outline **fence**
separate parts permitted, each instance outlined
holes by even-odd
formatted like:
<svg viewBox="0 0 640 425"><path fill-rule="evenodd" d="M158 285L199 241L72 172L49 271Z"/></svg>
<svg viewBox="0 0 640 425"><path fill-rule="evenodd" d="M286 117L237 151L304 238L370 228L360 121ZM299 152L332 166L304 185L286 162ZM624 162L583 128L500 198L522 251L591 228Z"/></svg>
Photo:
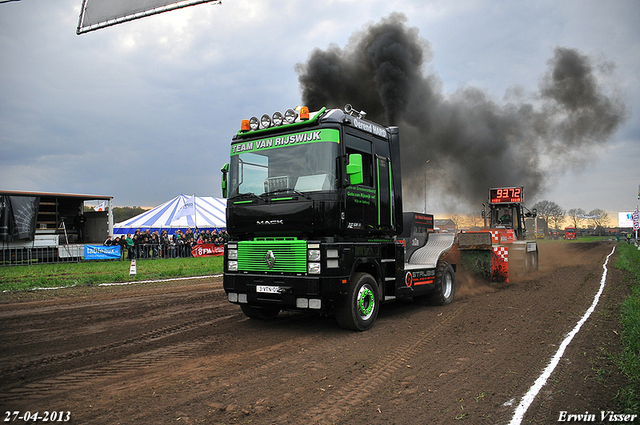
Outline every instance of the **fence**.
<svg viewBox="0 0 640 425"><path fill-rule="evenodd" d="M51 263L61 263L78 262L82 261L83 251L80 246L72 246L48 247L5 247L0 250L0 266L15 265L25 265Z"/></svg>
<svg viewBox="0 0 640 425"><path fill-rule="evenodd" d="M57 247L19 247L13 248L5 247L0 250L0 266L25 265L52 263L59 263L80 262L84 261L84 245L61 245ZM192 252L192 248L199 245L183 244L142 244L137 245L130 249L125 248L121 250L120 260L141 259L160 259L183 258L193 257Z"/></svg>

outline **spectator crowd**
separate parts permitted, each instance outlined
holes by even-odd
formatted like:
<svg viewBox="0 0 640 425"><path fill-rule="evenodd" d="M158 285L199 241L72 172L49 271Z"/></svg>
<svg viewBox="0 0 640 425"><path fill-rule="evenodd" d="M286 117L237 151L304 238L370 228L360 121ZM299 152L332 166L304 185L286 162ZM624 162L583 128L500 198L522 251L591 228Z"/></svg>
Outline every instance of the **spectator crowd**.
<svg viewBox="0 0 640 425"><path fill-rule="evenodd" d="M169 235L166 230L152 232L149 230L144 231L136 230L133 235L129 234L120 236L113 239L109 236L104 243L105 246L109 246L120 245L121 259L132 259L181 258L192 257L192 248L197 245L202 244L214 244L218 246L224 245L228 238L228 233L224 230L197 230L193 231L189 228L184 232L177 230L174 235Z"/></svg>

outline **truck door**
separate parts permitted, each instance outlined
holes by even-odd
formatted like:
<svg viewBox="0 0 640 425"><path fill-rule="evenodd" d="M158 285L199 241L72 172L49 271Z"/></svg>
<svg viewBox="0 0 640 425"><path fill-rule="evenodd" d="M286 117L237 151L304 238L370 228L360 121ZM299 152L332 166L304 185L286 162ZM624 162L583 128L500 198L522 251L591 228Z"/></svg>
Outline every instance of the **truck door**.
<svg viewBox="0 0 640 425"><path fill-rule="evenodd" d="M360 154L362 157L363 180L361 184L348 185L346 189L346 209L345 213L346 229L348 231L375 230L378 226L378 210L377 193L374 183L377 173L375 172L371 141L365 139L352 134L346 133L345 140L347 157L351 154Z"/></svg>

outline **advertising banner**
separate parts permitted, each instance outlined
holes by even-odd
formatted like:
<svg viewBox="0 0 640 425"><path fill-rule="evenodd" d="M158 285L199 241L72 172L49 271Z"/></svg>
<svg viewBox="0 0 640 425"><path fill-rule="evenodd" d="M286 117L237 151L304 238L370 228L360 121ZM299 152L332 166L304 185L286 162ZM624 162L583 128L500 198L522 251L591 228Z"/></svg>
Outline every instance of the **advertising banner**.
<svg viewBox="0 0 640 425"><path fill-rule="evenodd" d="M111 260L115 259L118 260L121 258L120 245L114 246L90 245L84 245L84 260Z"/></svg>
<svg viewBox="0 0 640 425"><path fill-rule="evenodd" d="M619 212L618 219L618 227L623 228L629 228L633 227L633 212Z"/></svg>
<svg viewBox="0 0 640 425"><path fill-rule="evenodd" d="M192 248L192 253L193 257L221 256L224 255L224 246L220 246L213 244L198 244Z"/></svg>

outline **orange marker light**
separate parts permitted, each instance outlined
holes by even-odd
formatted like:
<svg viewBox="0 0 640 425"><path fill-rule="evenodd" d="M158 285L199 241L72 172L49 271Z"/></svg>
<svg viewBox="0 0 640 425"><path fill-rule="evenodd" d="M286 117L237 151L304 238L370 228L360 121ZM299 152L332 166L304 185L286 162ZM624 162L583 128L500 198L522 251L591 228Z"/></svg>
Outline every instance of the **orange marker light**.
<svg viewBox="0 0 640 425"><path fill-rule="evenodd" d="M300 114L299 116L301 120L308 120L309 118L309 111L308 107L304 106L300 108Z"/></svg>
<svg viewBox="0 0 640 425"><path fill-rule="evenodd" d="M250 123L248 119L243 119L241 123L241 131L249 131L250 129Z"/></svg>

